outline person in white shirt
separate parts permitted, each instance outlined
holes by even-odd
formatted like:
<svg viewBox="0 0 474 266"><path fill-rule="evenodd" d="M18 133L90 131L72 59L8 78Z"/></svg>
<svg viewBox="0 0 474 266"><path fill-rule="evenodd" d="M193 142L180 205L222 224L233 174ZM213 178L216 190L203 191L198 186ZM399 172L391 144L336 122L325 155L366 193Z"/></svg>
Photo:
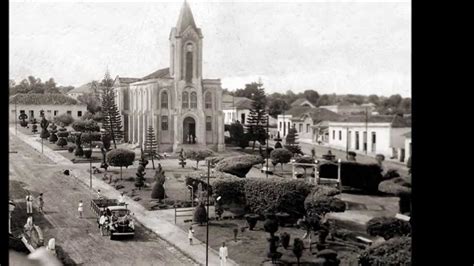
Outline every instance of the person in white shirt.
<svg viewBox="0 0 474 266"><path fill-rule="evenodd" d="M82 218L83 210L83 204L82 200L80 200L78 206L79 218Z"/></svg>
<svg viewBox="0 0 474 266"><path fill-rule="evenodd" d="M98 199L102 199L102 197L100 189L97 190L97 195Z"/></svg>
<svg viewBox="0 0 474 266"><path fill-rule="evenodd" d="M104 233L105 227L108 219L105 214L105 212L102 212L102 214L99 220L99 229L101 230L101 234L103 237Z"/></svg>
<svg viewBox="0 0 474 266"><path fill-rule="evenodd" d="M118 200L119 205L124 205L125 204L124 193L125 192L121 192L121 194L119 198L119 202Z"/></svg>
<svg viewBox="0 0 474 266"><path fill-rule="evenodd" d="M225 242L223 242L222 245L219 250L220 265L223 266L225 266L227 261L228 255L228 250L225 244Z"/></svg>
<svg viewBox="0 0 474 266"><path fill-rule="evenodd" d="M26 197L27 213L28 214L33 214L33 198L29 192L28 193Z"/></svg>

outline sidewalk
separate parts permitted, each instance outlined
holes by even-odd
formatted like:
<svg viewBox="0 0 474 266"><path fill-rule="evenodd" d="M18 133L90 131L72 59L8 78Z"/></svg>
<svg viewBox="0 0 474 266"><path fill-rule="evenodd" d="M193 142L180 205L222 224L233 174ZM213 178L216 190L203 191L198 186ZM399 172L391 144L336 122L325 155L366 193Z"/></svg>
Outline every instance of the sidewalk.
<svg viewBox="0 0 474 266"><path fill-rule="evenodd" d="M128 207L134 215L137 220L145 227L151 230L174 247L200 264L205 266L206 254L206 244L195 239L195 241L191 247L187 238L187 233L177 226L159 217L159 211L149 212L143 206L126 196L126 202L128 203ZM71 174L87 186L89 186L90 178L90 174L87 168L78 164L74 164L62 156L52 150L48 146L43 146L43 154L59 165L67 165L72 170ZM94 190L100 189L103 196L110 198L118 198L120 195L120 191L116 190L106 183L102 181L100 177L94 177L92 180L92 186ZM37 142L35 137L26 135L18 131L17 137L35 149L41 152L41 143ZM209 265L220 265L218 252L209 247ZM228 265L239 265L229 259L227 261ZM10 126L10 134L15 135L15 129Z"/></svg>

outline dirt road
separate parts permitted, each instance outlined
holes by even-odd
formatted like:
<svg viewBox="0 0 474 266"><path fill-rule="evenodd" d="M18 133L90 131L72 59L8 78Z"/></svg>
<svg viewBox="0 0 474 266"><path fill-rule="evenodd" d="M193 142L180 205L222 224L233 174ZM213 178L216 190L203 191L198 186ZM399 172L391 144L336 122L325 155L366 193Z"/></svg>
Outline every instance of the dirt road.
<svg viewBox="0 0 474 266"><path fill-rule="evenodd" d="M89 208L89 201L96 196L80 182L66 177L62 173L64 167L56 165L48 159L14 136L10 136L10 180L22 186L36 197L43 191L45 204L45 217L49 224L45 225L44 232L46 241L52 237L56 238L56 242L68 253L69 257L78 264L85 265L191 265L195 263L166 242L157 237L157 235L140 225L136 226L136 234L134 239L117 241L113 241L101 236L98 230L95 217ZM79 200L84 201L84 218L78 218L77 208ZM18 204L24 204L25 196L19 193L10 196Z"/></svg>

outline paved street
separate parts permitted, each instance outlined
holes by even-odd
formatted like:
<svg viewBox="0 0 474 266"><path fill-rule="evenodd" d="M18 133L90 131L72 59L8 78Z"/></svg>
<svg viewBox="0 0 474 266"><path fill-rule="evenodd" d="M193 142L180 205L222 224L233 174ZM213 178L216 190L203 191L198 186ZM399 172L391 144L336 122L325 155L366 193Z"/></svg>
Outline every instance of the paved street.
<svg viewBox="0 0 474 266"><path fill-rule="evenodd" d="M193 265L192 261L156 235L139 225L136 229L136 235L134 239L121 241L113 241L101 236L97 228L96 219L89 208L89 202L95 195L80 182L66 177L61 173L66 167L57 165L14 136L10 134L10 179L23 182L27 184L25 188L37 196L39 192L44 192L45 208L45 217L53 227L45 229L45 240L55 236L56 243L62 247L76 263L83 265ZM84 201L84 218L78 218L77 207L79 199ZM24 198L13 198L17 202L24 202Z"/></svg>

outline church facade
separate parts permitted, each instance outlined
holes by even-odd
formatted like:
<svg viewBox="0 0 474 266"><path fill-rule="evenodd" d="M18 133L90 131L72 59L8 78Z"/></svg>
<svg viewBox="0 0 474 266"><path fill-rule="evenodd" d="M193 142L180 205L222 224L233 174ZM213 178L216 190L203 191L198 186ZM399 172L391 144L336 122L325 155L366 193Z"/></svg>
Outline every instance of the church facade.
<svg viewBox="0 0 474 266"><path fill-rule="evenodd" d="M115 80L114 87L117 104L122 113L122 119L125 141L134 144L143 145L145 141L148 127L153 126L160 152L169 151L176 152L183 148L204 147L223 152L225 148L224 139L224 118L222 108L222 91L220 79L202 79L202 60L203 36L200 29L196 25L189 4L185 2L181 9L177 25L173 27L169 36L170 48L170 67L156 71L142 78L124 78L118 76Z"/></svg>

